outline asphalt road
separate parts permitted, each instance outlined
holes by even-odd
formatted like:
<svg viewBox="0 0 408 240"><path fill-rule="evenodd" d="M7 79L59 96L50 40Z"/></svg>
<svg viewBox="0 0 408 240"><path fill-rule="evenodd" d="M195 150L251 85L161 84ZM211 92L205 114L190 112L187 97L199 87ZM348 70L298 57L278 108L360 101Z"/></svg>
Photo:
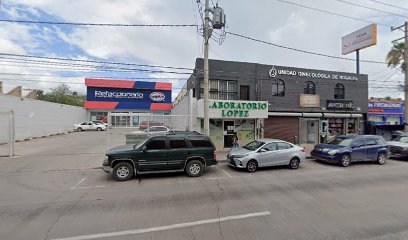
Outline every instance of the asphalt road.
<svg viewBox="0 0 408 240"><path fill-rule="evenodd" d="M190 178L182 174L165 174L144 176L127 182L116 182L99 168L106 148L106 132L81 132L17 143L17 152L20 156L13 158L0 158L0 239L8 240L21 239L69 239L73 240L88 239L209 239L213 240L220 239L308 239L312 240L327 239L408 239L408 161L389 160L385 166L373 164L357 164L344 168L308 160L297 170L290 170L282 167L262 170L252 174L230 168L224 164L211 168L201 178Z"/></svg>

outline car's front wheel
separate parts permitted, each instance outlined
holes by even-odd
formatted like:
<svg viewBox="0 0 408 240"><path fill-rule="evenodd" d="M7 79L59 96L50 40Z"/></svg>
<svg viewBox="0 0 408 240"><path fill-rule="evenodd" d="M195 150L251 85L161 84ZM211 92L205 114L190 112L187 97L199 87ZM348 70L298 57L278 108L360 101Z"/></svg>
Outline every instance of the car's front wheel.
<svg viewBox="0 0 408 240"><path fill-rule="evenodd" d="M83 131L83 130L80 126L79 128L78 126L77 131Z"/></svg>
<svg viewBox="0 0 408 240"><path fill-rule="evenodd" d="M252 173L256 171L258 167L258 165L256 161L254 160L250 160L247 164L246 168L249 173Z"/></svg>
<svg viewBox="0 0 408 240"><path fill-rule="evenodd" d="M130 163L126 162L119 162L113 169L113 177L118 181L125 181L130 180L133 176L134 172L133 171L133 167Z"/></svg>
<svg viewBox="0 0 408 240"><path fill-rule="evenodd" d="M97 127L96 130L98 131L102 131L102 128L101 127Z"/></svg>
<svg viewBox="0 0 408 240"><path fill-rule="evenodd" d="M345 154L346 155L343 155L340 161L340 165L343 167L348 167L350 165L351 161L351 159L349 155Z"/></svg>
<svg viewBox="0 0 408 240"><path fill-rule="evenodd" d="M384 153L380 153L377 158L377 162L378 164L383 165L386 163L387 159L387 155Z"/></svg>
<svg viewBox="0 0 408 240"><path fill-rule="evenodd" d="M193 177L198 177L202 175L204 171L204 166L202 162L198 160L193 160L189 162L188 162L185 170L188 176Z"/></svg>

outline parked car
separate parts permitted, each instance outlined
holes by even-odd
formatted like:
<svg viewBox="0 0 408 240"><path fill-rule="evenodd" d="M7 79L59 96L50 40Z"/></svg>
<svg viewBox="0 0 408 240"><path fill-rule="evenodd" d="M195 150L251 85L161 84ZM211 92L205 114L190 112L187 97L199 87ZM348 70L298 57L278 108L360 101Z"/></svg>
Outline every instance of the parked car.
<svg viewBox="0 0 408 240"><path fill-rule="evenodd" d="M100 124L96 124L92 122L83 122L79 124L75 124L73 127L74 130L79 131L93 130L102 131L106 130L106 125Z"/></svg>
<svg viewBox="0 0 408 240"><path fill-rule="evenodd" d="M98 125L98 124L108 126L108 124L102 121L93 120L95 121L91 121L94 123Z"/></svg>
<svg viewBox="0 0 408 240"><path fill-rule="evenodd" d="M166 134L171 132L172 131L168 128L164 126L154 126L152 127L151 127L142 131L140 130L132 132L125 134L126 140L126 144L136 144L142 141L148 137L151 136L167 135Z"/></svg>
<svg viewBox="0 0 408 240"><path fill-rule="evenodd" d="M159 122L149 121L144 121L140 122L139 126L139 130L146 130L146 129L151 127L154 126L164 126L164 124Z"/></svg>
<svg viewBox="0 0 408 240"><path fill-rule="evenodd" d="M305 161L305 152L304 148L285 141L274 139L262 139L253 141L242 147L232 148L230 152L227 156L227 159L230 166L238 168L245 168L249 172L255 172L260 167L283 165L288 165L292 169L298 169L300 162Z"/></svg>
<svg viewBox="0 0 408 240"><path fill-rule="evenodd" d="M107 158L103 161L103 170L108 173L112 173L115 180L122 181L128 180L138 174L165 172L186 172L189 177L197 177L202 175L207 167L217 164L216 158L215 147L208 136L201 135L173 134L175 135L154 136L150 137L136 145L126 145L117 147L109 150L106 154Z"/></svg>
<svg viewBox="0 0 408 240"><path fill-rule="evenodd" d="M407 135L404 131L396 130L397 131L392 131L391 134L391 138L390 140L392 141L399 137L403 135Z"/></svg>
<svg viewBox="0 0 408 240"><path fill-rule="evenodd" d="M388 146L389 144L390 152L391 156L396 157L401 157L408 158L408 135L404 134L406 135L401 135L392 141L387 142Z"/></svg>
<svg viewBox="0 0 408 240"><path fill-rule="evenodd" d="M385 164L389 154L389 150L386 142L381 136L367 135L339 135L330 140L327 144L319 144L315 146L311 153L312 158L319 160L332 163L336 163L344 167L349 166L352 162L365 161L375 161L381 165Z"/></svg>

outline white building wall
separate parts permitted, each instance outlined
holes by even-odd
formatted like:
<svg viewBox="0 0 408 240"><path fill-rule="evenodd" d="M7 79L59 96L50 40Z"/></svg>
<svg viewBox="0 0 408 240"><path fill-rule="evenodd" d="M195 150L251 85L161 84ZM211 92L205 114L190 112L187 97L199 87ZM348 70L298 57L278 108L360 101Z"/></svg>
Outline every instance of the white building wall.
<svg viewBox="0 0 408 240"><path fill-rule="evenodd" d="M172 108L171 115L188 115L189 121L191 121L192 131L199 131L197 116L197 99L192 97L192 92L189 94L187 94ZM185 130L189 128L185 124L185 122L180 121L175 125L175 129L180 130Z"/></svg>
<svg viewBox="0 0 408 240"><path fill-rule="evenodd" d="M15 134L16 140L22 140L36 137L47 136L53 134L62 133L73 130L73 124L86 120L86 110L81 107L72 106L25 98L10 96L0 95L0 111L14 110L15 118ZM0 124L0 141L3 139L8 139L8 124ZM0 121L8 121L8 116L0 118Z"/></svg>

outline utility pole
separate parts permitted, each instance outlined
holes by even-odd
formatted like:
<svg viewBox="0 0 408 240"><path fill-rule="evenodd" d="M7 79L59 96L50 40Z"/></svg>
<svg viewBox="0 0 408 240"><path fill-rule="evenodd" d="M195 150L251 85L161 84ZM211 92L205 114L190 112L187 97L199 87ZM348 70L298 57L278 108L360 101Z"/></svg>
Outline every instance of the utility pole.
<svg viewBox="0 0 408 240"><path fill-rule="evenodd" d="M204 134L208 136L210 135L209 128L209 62L208 58L209 44L209 10L210 12L209 5L209 0L205 0L205 13L204 34L204 80L203 85L204 94L203 92L204 104Z"/></svg>
<svg viewBox="0 0 408 240"><path fill-rule="evenodd" d="M408 117L408 48L408 23L407 20L404 24L396 28L391 27L391 31L393 31L397 29L402 29L400 28L404 27L404 37L392 41L392 43L394 43L400 40L404 39L404 44L403 61L404 65L405 63L404 76L404 128L405 132L408 132L408 123L407 125Z"/></svg>
<svg viewBox="0 0 408 240"><path fill-rule="evenodd" d="M213 29L221 29L225 27L226 17L222 8L218 7L218 3L210 10L209 4L209 0L205 0L205 8L204 13L205 11L204 34L204 72L203 87L204 93L203 91L204 109L204 131L205 135L210 136L209 125L209 58L208 54L209 50L209 40L211 37ZM213 13L213 18L211 21L209 13ZM212 29L210 26L210 21L212 24ZM225 33L220 35L226 34Z"/></svg>

